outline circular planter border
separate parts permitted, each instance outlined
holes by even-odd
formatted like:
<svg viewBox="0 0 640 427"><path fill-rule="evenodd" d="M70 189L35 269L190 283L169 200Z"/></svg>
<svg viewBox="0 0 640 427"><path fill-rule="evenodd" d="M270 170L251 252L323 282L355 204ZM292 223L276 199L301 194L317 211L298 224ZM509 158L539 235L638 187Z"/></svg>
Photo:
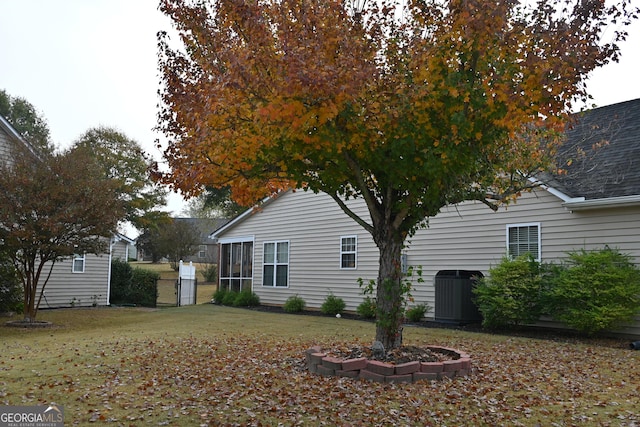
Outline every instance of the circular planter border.
<svg viewBox="0 0 640 427"><path fill-rule="evenodd" d="M423 380L428 380L432 381L447 378L463 377L469 375L471 371L471 359L469 355L455 349L437 346L427 346L426 348L437 353L445 354L452 359L439 362L423 362L415 361L395 365L365 358L343 359L330 356L319 346L313 346L304 353L308 370L312 373L329 377L336 377L359 378L382 383L411 383Z"/></svg>
<svg viewBox="0 0 640 427"><path fill-rule="evenodd" d="M52 327L54 323L47 321L42 321L26 322L22 320L17 320L13 321L8 321L4 324L9 327L22 328L45 328Z"/></svg>

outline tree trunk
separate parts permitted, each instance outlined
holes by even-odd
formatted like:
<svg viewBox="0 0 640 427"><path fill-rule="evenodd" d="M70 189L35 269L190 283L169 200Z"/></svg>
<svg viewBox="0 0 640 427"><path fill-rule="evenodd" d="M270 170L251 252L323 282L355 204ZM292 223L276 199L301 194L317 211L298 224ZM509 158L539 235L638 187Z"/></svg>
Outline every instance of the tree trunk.
<svg viewBox="0 0 640 427"><path fill-rule="evenodd" d="M401 254L404 242L393 238L376 241L380 252L378 281L377 286L377 314L376 341L380 341L386 349L398 348L402 343L402 323L404 314L401 263Z"/></svg>
<svg viewBox="0 0 640 427"><path fill-rule="evenodd" d="M27 275L26 285L25 283L23 287L25 295L24 296L24 322L32 322L35 320L36 314L35 304L36 290L31 277Z"/></svg>

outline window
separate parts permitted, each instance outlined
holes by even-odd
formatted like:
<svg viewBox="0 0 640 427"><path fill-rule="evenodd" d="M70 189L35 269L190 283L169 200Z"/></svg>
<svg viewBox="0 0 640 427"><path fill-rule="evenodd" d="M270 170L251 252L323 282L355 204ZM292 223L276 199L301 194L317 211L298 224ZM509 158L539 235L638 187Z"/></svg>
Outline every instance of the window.
<svg viewBox="0 0 640 427"><path fill-rule="evenodd" d="M340 249L340 269L356 269L357 249L357 236L346 236L341 238Z"/></svg>
<svg viewBox="0 0 640 427"><path fill-rule="evenodd" d="M263 286L274 287L288 287L289 248L289 241L278 241L274 242L264 242L263 263Z"/></svg>
<svg viewBox="0 0 640 427"><path fill-rule="evenodd" d="M220 289L225 289L238 292L244 289L252 289L253 259L253 241L233 241L231 242L221 242L220 249L221 253L219 270L220 278Z"/></svg>
<svg viewBox="0 0 640 427"><path fill-rule="evenodd" d="M205 245L199 245L199 249L198 256L200 258L206 258L207 250L207 246Z"/></svg>
<svg viewBox="0 0 640 427"><path fill-rule="evenodd" d="M84 254L82 255L74 255L72 262L72 273L84 273L85 267L85 256Z"/></svg>
<svg viewBox="0 0 640 427"><path fill-rule="evenodd" d="M508 255L511 257L515 257L529 253L539 262L541 258L540 237L540 223L529 223L527 224L521 224L507 225L507 243Z"/></svg>

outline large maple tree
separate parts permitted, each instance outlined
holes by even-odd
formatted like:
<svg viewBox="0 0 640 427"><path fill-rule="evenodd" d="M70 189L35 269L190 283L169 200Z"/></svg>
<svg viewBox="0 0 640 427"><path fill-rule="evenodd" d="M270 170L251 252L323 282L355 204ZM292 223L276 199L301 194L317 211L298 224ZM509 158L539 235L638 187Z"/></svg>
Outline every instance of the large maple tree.
<svg viewBox="0 0 640 427"><path fill-rule="evenodd" d="M638 13L627 0L608 3L595 0L542 0L528 6L513 0L426 0L397 3L393 1L281 0L224 0L215 1L163 0L159 8L172 19L180 39L178 44L162 32L159 37L159 66L163 83L159 127L170 140L164 155L170 168L161 178L190 197L205 187L231 187L233 199L246 205L288 187L327 192L349 216L369 232L381 252L377 284L378 320L376 338L389 348L400 345L403 291L400 261L405 238L421 227L444 206L468 200L479 200L494 208L532 185L528 178L553 166L552 157L565 118L576 102L589 99L585 81L591 70L619 57L617 43L625 38L624 26ZM363 198L368 208L369 218L357 216L344 202L348 198ZM604 31L613 20L619 29L603 42Z"/></svg>

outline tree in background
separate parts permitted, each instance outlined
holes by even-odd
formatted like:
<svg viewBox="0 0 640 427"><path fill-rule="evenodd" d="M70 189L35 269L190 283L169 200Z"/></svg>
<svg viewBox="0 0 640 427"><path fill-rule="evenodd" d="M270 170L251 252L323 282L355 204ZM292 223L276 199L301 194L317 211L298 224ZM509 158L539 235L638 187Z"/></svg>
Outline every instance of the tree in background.
<svg viewBox="0 0 640 427"><path fill-rule="evenodd" d="M160 230L160 238L161 246L172 268L177 271L179 267L179 261L196 253L200 242L200 237L197 229L192 224L185 221L179 221L174 219L170 225Z"/></svg>
<svg viewBox="0 0 640 427"><path fill-rule="evenodd" d="M400 254L407 238L447 205L475 199L495 209L533 186L529 179L546 170L556 170L553 159L568 114L576 101L588 101L586 79L591 71L619 57L617 43L625 38L625 31L616 31L609 43L601 39L611 21L624 28L639 11L627 2L543 0L535 2L467 0L383 1L290 0L253 2L231 1L162 0L160 9L172 19L184 45L175 48L160 34L160 70L163 84L159 126L170 142L164 154L170 169L161 179L188 196L198 195L205 187L230 188L234 201L246 205L287 188L301 188L329 194L346 214L371 234L381 254L377 285L378 312L376 338L389 348L401 345L403 291ZM349 198L362 198L368 208L368 217L359 216L344 203Z"/></svg>
<svg viewBox="0 0 640 427"><path fill-rule="evenodd" d="M197 252L200 241L200 237L197 229L191 224L185 221L179 221L174 219L168 218L168 220L157 223L156 227L150 228L145 230L142 235L138 237L138 246L147 254L151 256L151 260L155 263L165 258L167 258L172 268L177 271L179 266L179 262L189 256Z"/></svg>
<svg viewBox="0 0 640 427"><path fill-rule="evenodd" d="M34 106L25 99L20 97L13 97L4 90L0 90L0 113L26 140L37 148L43 154L49 154L53 153L55 147L50 139L50 133L47 122L37 111Z"/></svg>
<svg viewBox="0 0 640 427"><path fill-rule="evenodd" d="M98 254L108 251L109 236L115 232L119 221L124 217L123 207L118 197L116 182L105 177L92 155L85 149L78 148L36 159L27 150L17 150L12 163L0 165L0 192L4 198L0 208L0 238L3 253L7 253L15 268L24 290L24 321L29 322L35 321L41 298L54 265L58 261L72 257L76 254ZM36 301L38 287L40 287L40 295Z"/></svg>
<svg viewBox="0 0 640 427"><path fill-rule="evenodd" d="M119 199L124 203L127 213L125 219L138 229L143 230L153 222L155 208L166 203L166 189L158 185L151 179L150 170L152 162L138 143L116 129L104 127L100 127L87 130L74 144L75 147L83 147L89 149L100 166L106 178L117 181L118 185Z"/></svg>
<svg viewBox="0 0 640 427"><path fill-rule="evenodd" d="M165 255L162 248L160 246L160 241L159 237L161 229L170 225L173 221L168 212L155 212L147 215L145 225L137 239L137 248L142 251L145 256L145 259L148 255L153 263L159 262Z"/></svg>
<svg viewBox="0 0 640 427"><path fill-rule="evenodd" d="M186 209L184 211L186 216L192 218L233 218L245 211L249 207L242 206L234 201L231 197L231 191L229 186L222 188L206 187L201 194L188 200Z"/></svg>

